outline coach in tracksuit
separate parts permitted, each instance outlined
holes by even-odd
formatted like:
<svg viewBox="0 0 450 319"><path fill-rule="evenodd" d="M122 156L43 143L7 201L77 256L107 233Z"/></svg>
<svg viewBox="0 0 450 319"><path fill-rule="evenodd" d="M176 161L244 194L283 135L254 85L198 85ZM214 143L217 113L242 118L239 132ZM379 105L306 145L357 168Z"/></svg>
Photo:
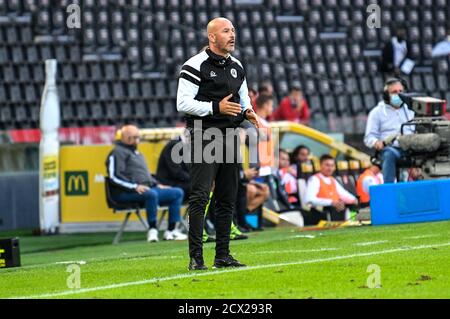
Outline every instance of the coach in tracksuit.
<svg viewBox="0 0 450 319"><path fill-rule="evenodd" d="M187 127L191 136L191 162L190 166L191 190L189 201L189 238L190 270L207 270L203 260L202 235L205 209L213 182L215 182L216 198L216 253L214 263L214 268L245 266L231 256L229 250L229 236L234 206L236 199L239 168L236 158L230 163L225 163L226 154L236 147L226 141L226 128L237 128L245 118L258 127L258 119L250 103L244 69L241 63L229 54L235 49L235 30L231 22L224 18L216 18L209 22L207 29L209 44L208 48L191 58L183 65L180 75L177 97L177 111L186 113ZM217 161L210 162L203 157L203 150L211 141L212 136L207 136L207 128L218 128L222 133L221 138L215 139L223 147L224 157L223 162ZM193 148L197 144L201 144L201 149Z"/></svg>

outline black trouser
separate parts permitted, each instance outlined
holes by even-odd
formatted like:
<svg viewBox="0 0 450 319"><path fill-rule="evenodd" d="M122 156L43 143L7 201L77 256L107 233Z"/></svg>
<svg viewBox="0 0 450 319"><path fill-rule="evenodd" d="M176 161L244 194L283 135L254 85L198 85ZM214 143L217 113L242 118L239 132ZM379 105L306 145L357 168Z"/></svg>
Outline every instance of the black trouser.
<svg viewBox="0 0 450 319"><path fill-rule="evenodd" d="M244 226L248 223L246 222L247 208L247 188L246 184L242 181L241 180L238 182L237 199L236 197L235 219L235 223L240 226Z"/></svg>
<svg viewBox="0 0 450 319"><path fill-rule="evenodd" d="M334 207L328 206L330 207L324 207L322 213L317 210L313 208L309 211L308 212L304 211L302 213L304 220L304 225L307 226L314 225L318 224L321 220L327 220L327 213L331 213L330 214L331 221L345 221L345 209L344 211L340 211L338 212Z"/></svg>
<svg viewBox="0 0 450 319"><path fill-rule="evenodd" d="M189 251L190 257L194 257L202 255L202 238L204 223L205 210L209 197L213 182L215 181L215 188L214 192L215 204L216 255L217 259L223 257L229 254L229 249L230 231L233 212L236 200L237 186L239 174L239 167L237 161L237 150L233 150L236 145L225 145L234 143L226 143L225 137L220 141L224 156L224 161L227 153L233 151L235 155L233 159L232 163L217 162L207 163L203 157L200 163L195 163L194 153L201 151L195 148L196 140L200 137L195 134L191 133L191 162L190 166L191 188L191 194L189 200ZM201 149L202 154L205 148L211 141L207 140L203 140Z"/></svg>

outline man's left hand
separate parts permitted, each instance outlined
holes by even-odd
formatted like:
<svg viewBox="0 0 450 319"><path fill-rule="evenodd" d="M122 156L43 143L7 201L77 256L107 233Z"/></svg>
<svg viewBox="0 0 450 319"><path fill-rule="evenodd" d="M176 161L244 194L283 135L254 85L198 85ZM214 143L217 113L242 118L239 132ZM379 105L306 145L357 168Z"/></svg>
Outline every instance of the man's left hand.
<svg viewBox="0 0 450 319"><path fill-rule="evenodd" d="M251 109L248 109L244 112L246 112L246 118L257 128L259 128L259 122L258 117L255 112Z"/></svg>

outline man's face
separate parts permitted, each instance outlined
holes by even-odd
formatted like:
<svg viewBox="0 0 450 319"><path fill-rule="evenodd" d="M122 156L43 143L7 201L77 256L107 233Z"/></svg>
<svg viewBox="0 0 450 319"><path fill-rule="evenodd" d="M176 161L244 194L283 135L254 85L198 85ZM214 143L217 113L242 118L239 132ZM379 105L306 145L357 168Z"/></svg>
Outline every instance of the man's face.
<svg viewBox="0 0 450 319"><path fill-rule="evenodd" d="M401 93L405 90L404 89L403 85L399 82L397 83L392 84L388 87L388 91L390 95L391 96L395 94Z"/></svg>
<svg viewBox="0 0 450 319"><path fill-rule="evenodd" d="M280 168L284 168L289 167L290 163L289 156L286 152L280 152L279 159L279 166Z"/></svg>
<svg viewBox="0 0 450 319"><path fill-rule="evenodd" d="M295 105L297 109L300 109L302 107L302 103L303 97L302 92L297 90L295 90L291 92L290 97L291 95L291 100Z"/></svg>
<svg viewBox="0 0 450 319"><path fill-rule="evenodd" d="M330 159L326 160L321 163L321 172L323 175L328 177L333 175L333 174L335 170L335 164L334 160Z"/></svg>
<svg viewBox="0 0 450 319"><path fill-rule="evenodd" d="M402 29L398 29L400 30L397 30L396 35L399 40L404 40L406 37L406 30Z"/></svg>
<svg viewBox="0 0 450 319"><path fill-rule="evenodd" d="M389 85L388 89L389 97L391 97L396 94L398 94L404 92L404 88L402 84L398 82L399 83L396 83Z"/></svg>
<svg viewBox="0 0 450 319"><path fill-rule="evenodd" d="M266 102L263 106L264 111L269 115L273 112L273 100L270 100Z"/></svg>
<svg viewBox="0 0 450 319"><path fill-rule="evenodd" d="M122 133L122 141L124 144L136 146L139 144L140 140L140 134L138 129L134 127L127 127Z"/></svg>
<svg viewBox="0 0 450 319"><path fill-rule="evenodd" d="M216 47L218 49L222 52L228 54L235 50L235 39L236 41L235 33L235 29L230 21L220 21L215 32L212 34L213 43Z"/></svg>
<svg viewBox="0 0 450 319"><path fill-rule="evenodd" d="M297 157L297 161L302 162L307 162L309 159L309 150L305 148L301 148L303 149L300 149L298 154Z"/></svg>
<svg viewBox="0 0 450 319"><path fill-rule="evenodd" d="M374 164L372 170L374 174L379 174L381 171L380 167L379 167L375 165Z"/></svg>
<svg viewBox="0 0 450 319"><path fill-rule="evenodd" d="M301 91L295 90L294 89L291 93L291 95L292 99L299 100L301 100L303 97Z"/></svg>

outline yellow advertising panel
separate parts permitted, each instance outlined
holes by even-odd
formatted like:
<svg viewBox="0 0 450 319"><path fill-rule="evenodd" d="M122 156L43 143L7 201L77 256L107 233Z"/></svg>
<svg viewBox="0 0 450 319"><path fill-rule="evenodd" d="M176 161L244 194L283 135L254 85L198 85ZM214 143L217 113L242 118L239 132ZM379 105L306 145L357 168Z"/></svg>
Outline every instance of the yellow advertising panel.
<svg viewBox="0 0 450 319"><path fill-rule="evenodd" d="M105 195L104 177L107 173L106 164L106 159L113 146L109 145L77 146L62 146L60 150L60 155L61 211L61 223L68 223L99 222L114 222L123 220L123 215L119 215L113 214L112 210L108 208ZM138 149L145 157L149 166L150 171L154 174L156 172L158 157L166 142L160 142L158 143L141 143Z"/></svg>

